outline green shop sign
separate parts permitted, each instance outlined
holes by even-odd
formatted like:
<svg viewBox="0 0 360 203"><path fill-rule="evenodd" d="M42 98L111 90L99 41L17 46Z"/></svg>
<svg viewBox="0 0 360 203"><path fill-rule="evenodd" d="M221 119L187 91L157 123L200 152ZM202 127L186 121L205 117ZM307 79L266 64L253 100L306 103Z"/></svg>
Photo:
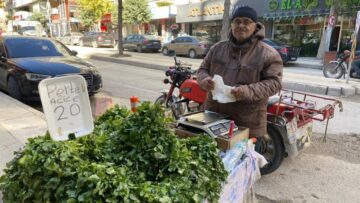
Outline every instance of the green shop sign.
<svg viewBox="0 0 360 203"><path fill-rule="evenodd" d="M284 10L303 9L312 9L318 7L319 3L319 0L270 0L268 5L269 11L275 11L279 9Z"/></svg>

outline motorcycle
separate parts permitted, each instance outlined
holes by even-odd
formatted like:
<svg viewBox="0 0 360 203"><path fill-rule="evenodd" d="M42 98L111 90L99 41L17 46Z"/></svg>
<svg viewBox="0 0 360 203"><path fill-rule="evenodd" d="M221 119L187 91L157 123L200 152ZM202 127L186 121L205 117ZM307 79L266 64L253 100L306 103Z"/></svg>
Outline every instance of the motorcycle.
<svg viewBox="0 0 360 203"><path fill-rule="evenodd" d="M323 69L323 73L326 78L332 78L337 79L344 78L345 80L345 75L349 72L347 67L348 67L349 60L348 59L350 58L351 52L347 50L346 49L343 53L338 56L337 60L330 61ZM357 77L353 68L350 71L350 77L352 78L356 78L360 79L360 77Z"/></svg>
<svg viewBox="0 0 360 203"><path fill-rule="evenodd" d="M171 111L171 116L176 120L182 115L187 112L192 112L201 110L208 94L205 91L201 90L198 84L194 75L197 72L191 69L191 65L177 61L176 56L174 58L175 66L171 66L165 73L166 77L168 77L171 79L165 78L163 81L164 84L170 84L170 87L168 91L163 91L161 96L154 102L163 105L169 110ZM177 88L179 91L179 96L175 95L174 92Z"/></svg>
<svg viewBox="0 0 360 203"><path fill-rule="evenodd" d="M333 118L337 104L342 112L342 103L338 100L330 98L321 97L304 93L287 90L282 90L279 94L269 98L267 110L267 128L268 136L264 139L260 139L257 151L265 157L269 163L259 170L263 176L276 170L281 164L284 158L290 155L295 156L306 146L310 145L310 138L312 134L312 127L313 121L327 121L324 139L326 139L327 129L329 119ZM200 88L195 76L193 76L196 71L191 70L190 66L180 63L174 56L175 66L169 67L165 74L167 78L162 81L166 84L170 84L169 90L162 92L162 95L154 102L165 106L165 108L170 110L172 117L178 120L182 115L189 114L203 110L203 105L208 94ZM310 98L334 102L318 109L316 103L308 99ZM179 96L174 94L174 89L179 89Z"/></svg>

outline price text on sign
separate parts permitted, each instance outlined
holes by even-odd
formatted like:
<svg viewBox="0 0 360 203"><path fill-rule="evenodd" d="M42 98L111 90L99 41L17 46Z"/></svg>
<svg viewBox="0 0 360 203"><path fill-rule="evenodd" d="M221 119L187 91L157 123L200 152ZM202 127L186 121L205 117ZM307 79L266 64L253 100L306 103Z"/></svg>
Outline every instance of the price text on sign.
<svg viewBox="0 0 360 203"><path fill-rule="evenodd" d="M67 140L70 133L74 133L76 137L82 136L91 133L93 129L93 123L89 99L86 82L82 76L76 75L68 76L43 80L39 85L39 91L43 107L51 137L55 140Z"/></svg>

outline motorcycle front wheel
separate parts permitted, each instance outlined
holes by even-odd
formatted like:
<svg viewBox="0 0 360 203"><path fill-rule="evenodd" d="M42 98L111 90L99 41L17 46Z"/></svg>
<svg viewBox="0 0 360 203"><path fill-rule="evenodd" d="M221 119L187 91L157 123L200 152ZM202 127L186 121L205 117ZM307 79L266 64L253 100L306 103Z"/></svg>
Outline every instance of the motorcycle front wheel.
<svg viewBox="0 0 360 203"><path fill-rule="evenodd" d="M345 73L345 68L338 62L332 62L328 64L323 68L323 73L326 78L331 78L340 79Z"/></svg>
<svg viewBox="0 0 360 203"><path fill-rule="evenodd" d="M179 117L185 113L185 109L182 102L178 103L177 104L178 98L174 96L172 96L168 101L166 106L165 103L167 95L164 94L162 95L156 99L155 103L157 104L164 105L165 107L165 112L166 114L170 114L171 117L176 120L180 118Z"/></svg>

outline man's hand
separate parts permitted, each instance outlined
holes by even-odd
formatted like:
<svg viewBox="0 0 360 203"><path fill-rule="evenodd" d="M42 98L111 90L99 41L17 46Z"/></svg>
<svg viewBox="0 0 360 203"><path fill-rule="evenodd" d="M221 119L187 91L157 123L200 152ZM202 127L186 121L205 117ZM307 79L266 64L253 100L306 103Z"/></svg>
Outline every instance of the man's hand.
<svg viewBox="0 0 360 203"><path fill-rule="evenodd" d="M199 84L202 89L208 91L214 90L215 84L211 77L209 76L207 77L200 82L200 84Z"/></svg>
<svg viewBox="0 0 360 203"><path fill-rule="evenodd" d="M231 94L233 94L237 101L238 100L241 98L241 88L240 87L236 87L231 90Z"/></svg>

